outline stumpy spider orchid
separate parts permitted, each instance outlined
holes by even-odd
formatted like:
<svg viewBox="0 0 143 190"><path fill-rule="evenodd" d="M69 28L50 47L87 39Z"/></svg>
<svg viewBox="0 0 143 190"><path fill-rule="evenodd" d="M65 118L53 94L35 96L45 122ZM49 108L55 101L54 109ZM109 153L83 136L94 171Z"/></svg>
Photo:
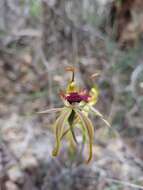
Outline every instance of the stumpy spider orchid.
<svg viewBox="0 0 143 190"><path fill-rule="evenodd" d="M96 103L98 99L99 92L97 87L95 85L89 92L85 90L80 90L78 86L77 85L76 86L74 74L75 76L75 69L72 67L67 67L66 70L71 72L72 73L72 77L65 91L60 93L60 96L63 102L64 106L61 108L56 108L50 109L43 111L37 112L41 114L42 114L54 112L59 112L59 114L53 126L55 131L55 138L56 140L55 147L52 153L53 156L57 156L59 152L61 144L62 139L66 136L70 135L71 139L72 137L72 141L76 146L77 142L77 141L75 133L75 129L76 127L81 129L83 138L88 139L87 143L89 147L89 155L86 161L87 164L92 158L92 147L94 140L94 127L92 122L88 117L90 113L100 117L106 125L110 127L110 124L105 120L103 116L98 110L93 107Z"/></svg>

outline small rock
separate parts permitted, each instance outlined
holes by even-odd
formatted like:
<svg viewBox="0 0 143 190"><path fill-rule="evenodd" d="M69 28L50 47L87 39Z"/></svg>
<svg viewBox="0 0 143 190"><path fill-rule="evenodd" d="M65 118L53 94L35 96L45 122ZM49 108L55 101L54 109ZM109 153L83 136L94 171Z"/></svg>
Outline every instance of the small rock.
<svg viewBox="0 0 143 190"><path fill-rule="evenodd" d="M14 182L22 183L23 179L23 174L19 167L15 165L15 166L10 167L7 172L7 174L10 180Z"/></svg>
<svg viewBox="0 0 143 190"><path fill-rule="evenodd" d="M19 189L16 184L15 184L11 181L10 180L5 183L6 190L19 190Z"/></svg>
<svg viewBox="0 0 143 190"><path fill-rule="evenodd" d="M22 169L34 168L38 167L38 163L36 158L32 155L26 154L28 155L24 155L21 159L20 162Z"/></svg>

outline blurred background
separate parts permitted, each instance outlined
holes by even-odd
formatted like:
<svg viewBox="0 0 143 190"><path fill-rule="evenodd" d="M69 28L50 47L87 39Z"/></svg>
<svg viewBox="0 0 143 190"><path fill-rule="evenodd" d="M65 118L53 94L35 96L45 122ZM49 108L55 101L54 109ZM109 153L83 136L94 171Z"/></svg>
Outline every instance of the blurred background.
<svg viewBox="0 0 143 190"><path fill-rule="evenodd" d="M139 190L143 189L143 153L142 149L143 145L143 0L1 0L0 3L0 190L7 190L98 190ZM77 151L74 156L70 154L66 141L63 142L63 147L60 154L57 158L52 158L51 153L54 142L54 137L52 131L52 124L56 117L54 113L47 115L40 115L36 114L37 111L55 107L60 107L62 103L58 95L60 90L65 88L70 77L69 73L65 73L65 67L71 65L77 67L76 79L80 86L89 89L96 83L100 90L100 95L96 108L102 112L113 127L109 131L98 118L93 118L95 129L95 140L93 148L94 152L92 161L88 166L83 163L84 157L88 154L88 150L84 152L84 156ZM97 72L101 74L93 78L90 77Z"/></svg>

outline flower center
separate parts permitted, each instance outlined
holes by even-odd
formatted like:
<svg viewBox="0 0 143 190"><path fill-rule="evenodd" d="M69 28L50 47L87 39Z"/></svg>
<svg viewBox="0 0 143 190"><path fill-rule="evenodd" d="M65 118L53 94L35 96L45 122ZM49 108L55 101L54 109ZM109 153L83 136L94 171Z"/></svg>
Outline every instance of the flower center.
<svg viewBox="0 0 143 190"><path fill-rule="evenodd" d="M78 102L76 103L78 103L82 101L88 102L88 100L90 96L87 94L81 94L77 92L73 92L69 94L64 98L71 104L74 103Z"/></svg>

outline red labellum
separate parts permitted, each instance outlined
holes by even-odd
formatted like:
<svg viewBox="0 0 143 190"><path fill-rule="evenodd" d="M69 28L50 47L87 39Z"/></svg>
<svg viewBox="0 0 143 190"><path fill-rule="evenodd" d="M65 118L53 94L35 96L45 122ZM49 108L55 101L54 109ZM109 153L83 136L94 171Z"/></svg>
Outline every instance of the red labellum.
<svg viewBox="0 0 143 190"><path fill-rule="evenodd" d="M88 102L88 101L90 97L87 93L85 93L81 92L83 93L73 92L65 96L65 98L70 104L78 102L76 103L80 103L81 101Z"/></svg>

